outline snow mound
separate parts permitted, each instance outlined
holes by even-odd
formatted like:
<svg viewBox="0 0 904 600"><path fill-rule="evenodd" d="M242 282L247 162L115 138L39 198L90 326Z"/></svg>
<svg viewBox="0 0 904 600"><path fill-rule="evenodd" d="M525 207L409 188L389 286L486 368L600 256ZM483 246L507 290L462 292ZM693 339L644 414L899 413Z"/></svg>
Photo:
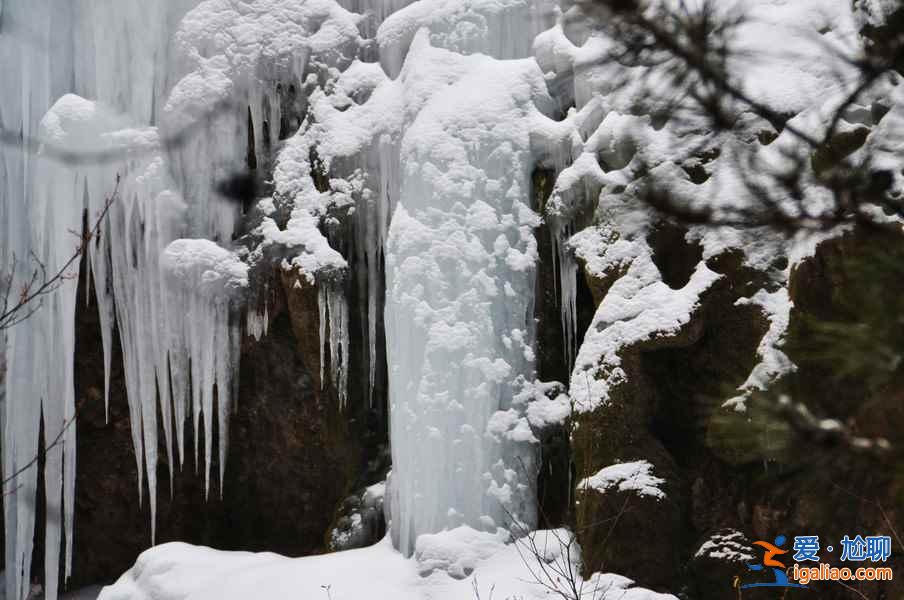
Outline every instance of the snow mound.
<svg viewBox="0 0 904 600"><path fill-rule="evenodd" d="M737 563L745 563L757 559L750 550L751 544L742 532L731 529L716 531L701 545L695 554L695 558L706 558Z"/></svg>
<svg viewBox="0 0 904 600"><path fill-rule="evenodd" d="M235 253L223 248L212 241L204 239L179 239L172 242L165 248L161 260L161 265L167 274L180 282L187 288L198 286L205 290L229 290L248 286L248 266Z"/></svg>
<svg viewBox="0 0 904 600"><path fill-rule="evenodd" d="M143 552L131 570L101 592L98 600L281 600L287 598L350 600L460 600L473 597L476 588L483 598L492 592L494 598L519 598L525 600L548 600L550 591L532 581L529 568L538 573L538 560L549 563L571 560L576 571L580 560L573 545L569 557L562 550L572 535L564 530L532 532L532 545L526 541L504 544L502 537L462 528L430 536L421 547L425 562L405 558L393 548L388 538L370 547L317 556L293 559L267 553L226 552L179 543L164 544ZM674 596L634 587L630 579L615 574L595 574L584 583L585 589L597 589L596 600L675 600ZM539 549L535 556L528 547ZM427 563L438 568L425 569ZM450 567L449 573L439 567Z"/></svg>
<svg viewBox="0 0 904 600"><path fill-rule="evenodd" d="M625 492L633 492L640 496L646 496L661 499L666 497L660 486L666 481L653 475L653 466L647 461L641 460L633 462L613 464L602 469L592 476L582 480L578 483L577 490L594 490L603 493L612 488Z"/></svg>
<svg viewBox="0 0 904 600"><path fill-rule="evenodd" d="M463 579L472 573L479 563L499 552L509 538L508 532L500 529L495 533L477 531L465 525L452 530L444 531L434 534L425 534L418 537L415 548L414 558L418 565L418 571L421 576L426 576L436 571L443 571L455 579Z"/></svg>

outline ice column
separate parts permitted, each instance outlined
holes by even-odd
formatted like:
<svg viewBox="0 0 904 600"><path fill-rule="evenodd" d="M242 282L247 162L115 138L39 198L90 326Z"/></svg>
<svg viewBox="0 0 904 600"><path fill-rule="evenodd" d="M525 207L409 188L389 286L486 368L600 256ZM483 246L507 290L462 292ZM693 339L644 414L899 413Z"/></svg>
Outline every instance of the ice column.
<svg viewBox="0 0 904 600"><path fill-rule="evenodd" d="M535 509L529 482L533 476L531 435L499 435L489 427L495 416L511 409L516 378L533 374L533 300L535 276L536 242L532 231L540 222L530 207L530 172L533 165L529 133L539 115L534 101L546 94L542 76L534 61L500 61L480 55L463 56L431 47L424 32L415 37L400 79L407 86L407 69L416 70L419 61L433 58L462 75L425 104L402 138L401 192L386 244L387 293L385 314L389 376L392 456L391 525L394 542L405 555L412 553L418 535L464 524L488 531L511 526L512 518L531 526Z"/></svg>

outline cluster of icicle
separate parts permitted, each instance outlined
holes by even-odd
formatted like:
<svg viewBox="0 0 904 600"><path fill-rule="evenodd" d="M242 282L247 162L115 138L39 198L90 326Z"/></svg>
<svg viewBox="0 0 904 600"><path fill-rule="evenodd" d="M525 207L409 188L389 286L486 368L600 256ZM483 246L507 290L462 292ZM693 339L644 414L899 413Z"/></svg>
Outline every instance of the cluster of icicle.
<svg viewBox="0 0 904 600"><path fill-rule="evenodd" d="M38 264L51 275L64 267L79 249L84 214L95 234L82 249L93 285L101 326L107 403L115 326L121 345L139 490L147 483L153 538L156 512L158 452L162 444L172 474L184 458L184 427L190 414L195 428L195 454L198 450L199 423L204 422L205 477L209 488L215 421L219 427L219 465L225 465L225 420L233 399L240 329L230 291L245 286L242 264L233 253L203 239L176 241L184 235L201 231L205 237L217 235L217 227L188 228L189 211L166 167L159 131L153 127L130 128L131 119L113 115L96 103L72 94L61 96L35 126L24 110L20 127L43 142L36 156L4 149L5 183L4 196L6 237L4 265L15 255L14 290L24 284ZM58 287L41 298L41 306L29 318L9 330L5 349L9 366L5 383L3 458L6 541L6 598L24 598L29 590L37 475L38 433L42 423L48 450L44 471L46 507L45 568L46 597L56 598L62 544L65 577L71 573L76 456L73 356L75 351L74 322L79 260L73 262ZM22 30L47 26L9 2L4 9L5 24ZM21 77L23 90L38 70L32 65L3 65ZM202 209L222 212L214 220L231 221L230 208L225 206ZM58 160L56 151L72 152L76 161ZM4 110L16 104L4 97ZM158 442L158 426L166 439Z"/></svg>
<svg viewBox="0 0 904 600"><path fill-rule="evenodd" d="M246 164L248 111L258 127L254 151L263 158L278 139L278 127L265 136L267 122L282 122L280 90L259 84L260 68L275 80L287 72L299 81L309 57L336 51L336 37L327 30L321 51L306 43L305 28L321 26L323 15L346 13L332 2L259 3L260 13L296 10L298 17L280 22L295 25L299 47L277 48L292 55L292 61L272 61L262 30L250 56L227 55L217 32L207 28L206 12L222 10L222 3L187 0L104 0L62 4L48 0L7 0L0 14L0 67L5 81L0 92L0 125L22 136L24 144L0 147L0 266L13 269L13 290L20 290L37 268L53 275L79 251L86 259L87 302L95 297L100 318L105 374L105 399L107 403L115 334L120 340L139 488L150 506L152 540L156 518L158 458L166 455L170 476L184 464L187 421L193 424L195 465L203 464L206 491L210 490L212 464L218 463L221 483L226 462L227 418L236 400L240 340L243 329L257 338L267 331L266 303L242 316L240 303L248 283L248 268L235 251L208 240L227 244L234 234L238 211L234 202L219 195L214 185ZM57 598L59 576L71 574L76 462L74 375L76 291L81 261L72 262L57 288L42 297L38 311L0 336L0 355L7 366L2 382L2 437L6 599L26 598L30 587L38 476L39 430L51 446L46 454L43 495L46 499L45 597ZM330 316L331 353L346 352L347 314L341 295L329 294L322 304ZM334 19L347 41L358 39L353 20ZM99 228L85 248L80 248L83 219ZM337 378L345 375L345 356L331 361Z"/></svg>
<svg viewBox="0 0 904 600"><path fill-rule="evenodd" d="M348 306L342 289L328 284L322 284L318 289L319 331L320 345L320 376L321 382L325 381L324 374L325 359L324 354L324 348L329 347L329 359L331 380L338 385L337 393L341 408L344 408L347 398L348 340L348 325L349 321Z"/></svg>

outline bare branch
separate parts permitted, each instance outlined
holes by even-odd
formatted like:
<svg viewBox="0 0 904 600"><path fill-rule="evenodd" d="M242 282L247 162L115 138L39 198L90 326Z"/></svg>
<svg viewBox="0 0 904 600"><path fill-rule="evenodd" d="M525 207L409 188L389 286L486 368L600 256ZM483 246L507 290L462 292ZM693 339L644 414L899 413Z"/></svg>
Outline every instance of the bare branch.
<svg viewBox="0 0 904 600"><path fill-rule="evenodd" d="M28 318L41 307L43 297L55 291L66 281L75 276L69 271L77 263L88 248L91 241L100 236L101 228L110 209L118 194L120 179L117 175L114 191L106 200L102 209L91 227L82 234L79 243L70 258L60 267L52 273L48 273L46 266L42 260L32 253L32 260L36 265L29 279L23 286L15 303L11 307L7 303L13 283L13 270L6 277L6 285L3 291L4 304L0 313L0 330L8 329ZM12 265L15 269L15 257Z"/></svg>

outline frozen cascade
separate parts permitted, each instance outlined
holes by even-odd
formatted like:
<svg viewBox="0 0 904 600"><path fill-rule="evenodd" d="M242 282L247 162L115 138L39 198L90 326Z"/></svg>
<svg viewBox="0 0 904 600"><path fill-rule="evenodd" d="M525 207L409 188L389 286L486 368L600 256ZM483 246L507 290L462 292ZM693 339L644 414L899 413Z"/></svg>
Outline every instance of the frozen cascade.
<svg viewBox="0 0 904 600"><path fill-rule="evenodd" d="M292 215L284 229L266 217L260 229L266 244L298 249L289 265L320 285L350 265L331 248L316 224L334 221L333 213L354 215L352 267L366 303L370 365L376 365L375 311L382 291L375 277L386 254L386 327L394 472L390 500L394 540L405 554L413 553L416 536L465 523L486 531L510 525L509 514L530 525L534 510L521 468L532 469L531 434L514 399L516 383L533 377L533 270L537 252L532 230L540 221L530 208L529 175L534 163L532 132L549 123L535 106L549 105L545 82L534 60L509 60L530 53L531 30L522 26L537 12L537 6L525 1L444 4L427 0L411 4L387 17L377 33L381 62L391 78L378 65L353 61L326 90L316 89L308 99L310 120L281 150L274 169L275 199L292 201ZM332 319L327 290L320 289L321 338ZM311 173L329 173L328 182Z"/></svg>
<svg viewBox="0 0 904 600"><path fill-rule="evenodd" d="M543 105L547 88L534 61L500 61L481 55L466 56L433 47L424 31L416 35L399 78L403 87L416 85L425 66L443 65L449 79L443 92L429 98L404 133L401 145L401 194L390 226L386 255L387 297L385 315L389 375L392 457L391 525L394 542L405 555L413 553L418 536L465 524L487 532L512 526L512 519L532 526L535 509L528 485L534 465L529 432L501 427L497 415L514 415L515 382L533 374L533 303L536 251L533 229L540 221L530 206L530 174L533 164L530 133L543 118L535 105Z"/></svg>
<svg viewBox="0 0 904 600"><path fill-rule="evenodd" d="M7 573L29 573L33 547L34 519L33 499L36 495L37 467L25 467L38 453L38 432L43 419L48 445L59 436L59 442L47 451L44 474L47 521L45 540L45 572L54 576L48 578L48 592L55 595L64 523L66 532L66 574L69 575L75 475L75 430L71 425L75 415L73 355L75 346L73 321L65 316L74 314L76 283L70 279L42 298L42 309L8 331L7 349L6 400L3 412L4 448L4 477L19 473L4 488ZM65 268L80 241L69 232L81 230L82 203L72 200L80 196L79 178L56 178L52 164L39 160L34 162L37 174L31 203L23 205L26 227L14 251L17 257L29 257L32 250L40 253L42 264L50 274ZM6 597L24 597L29 586L28 579L8 577ZM37 269L38 265L19 268L13 290L27 282L29 267ZM67 202L56 202L60 192L66 193Z"/></svg>
<svg viewBox="0 0 904 600"><path fill-rule="evenodd" d="M410 555L416 535L463 523L491 531L511 515L529 525L533 519L532 501L519 468L532 469L529 433L517 425L516 381L532 376L534 227L540 222L529 206L532 131L547 97L542 75L530 57L532 36L547 26L544 0L481 0L463 5L435 1L231 0L95 0L59 6L49 0L3 1L0 66L13 84L0 89L0 120L6 128L53 142L41 156L0 147L0 260L37 253L51 267L72 256L85 209L90 223L116 193L98 243L87 254L101 322L108 396L114 325L121 339L139 490L147 480L153 537L158 449L162 442L171 473L184 462L185 420L192 418L196 459L204 436L205 487L209 491L215 428L220 476L225 465L227 418L234 401L240 333L263 336L268 320L266 300L241 317L235 301L248 276L238 255L223 247L233 235L239 211L212 184L248 164L264 175L275 164L281 141L297 129L317 86L346 73L382 98L363 138L332 154L358 157L359 174L328 193L292 195L303 178L274 176L277 192L295 203L286 230L265 219L260 231L290 252L285 264L318 285L323 357L343 404L347 396L349 312L340 282L328 273L348 267L317 230L329 206L350 206L364 216L354 223L368 340L369 387L374 389L378 356L377 315L385 284L395 457L393 528L401 549ZM41 314L10 331L0 350L8 368L3 387L3 473L15 473L35 455L41 417L48 433L73 421L72 361L75 278L48 296ZM49 455L45 475L48 511L61 513L55 526L48 521L45 558L47 598L55 598L61 545L67 576L71 568L75 443L73 426ZM7 598L24 598L29 580L37 475L34 465L17 474L14 493L5 495ZM105 152L98 164L57 163L51 158L57 147ZM68 364L49 381L34 365ZM419 279L414 268L420 253L429 258ZM409 238L408 231L433 232L435 239ZM369 25L348 9L371 14ZM157 440L159 408L164 440ZM309 146L299 146L306 168ZM468 474L453 485L453 472Z"/></svg>
<svg viewBox="0 0 904 600"><path fill-rule="evenodd" d="M163 120L168 132L178 131L186 126L185 106L166 100L169 64L186 64L169 56L169 40L175 23L191 2L157 2L150 7L133 1L68 4L63 9L51 2L5 2L0 47L0 65L10 84L0 91L3 125L30 138L41 137L47 144L38 158L17 148L1 148L2 166L0 258L7 267L15 254L19 268L13 286L17 290L35 267L21 258L36 254L51 274L75 253L84 208L91 223L116 192L98 244L91 244L89 258L100 315L108 391L114 317L118 321L140 491L147 479L153 536L156 490L158 394L171 475L174 467L173 438L182 462L189 372L193 380L192 408L196 428L203 413L205 426L206 472L210 470L214 421L219 420L220 469L225 465L225 418L233 395L239 330L219 299L180 298L159 263L160 254L170 241L188 234L228 240L232 233L236 208L209 191L210 182L227 168L234 156L221 157L194 144L194 155L162 143L155 127L127 128ZM26 597L33 544L36 466L25 467L36 454L41 416L49 442L62 429L61 443L50 450L44 474L48 513L45 548L47 598L55 598L61 545L65 545L65 576L71 571L75 454L72 361L76 263L61 287L45 297L42 309L10 331L3 348L10 365L4 382L3 433L4 475L16 474L4 496L6 536L6 598ZM244 147L245 132L223 121L203 138L218 140L220 148ZM98 160L64 164L53 160L57 150L104 153ZM191 329L165 328L189 304L200 314ZM101 100L108 108L64 93L74 90ZM50 380L37 366L60 365ZM202 168L195 156L211 157L214 168ZM214 384L221 393L217 416L213 412ZM194 189L193 202L183 202L180 189ZM215 370L216 375L201 374L200 364ZM181 177L178 184L168 176L172 168ZM37 126L55 98L60 99ZM199 274L205 282L211 269ZM170 369L175 388L170 393Z"/></svg>
<svg viewBox="0 0 904 600"><path fill-rule="evenodd" d="M195 426L203 405L207 470L211 462L214 383L222 391L218 426L224 431L225 408L233 395L232 380L238 348L237 326L216 326L229 311L212 304L210 289L217 272L212 266L174 280L181 270L159 263L161 249L182 231L185 207L165 173L155 128L121 129L126 119L111 115L96 104L73 95L65 95L51 109L42 121L42 138L57 148L85 151L118 151L125 159L114 164L67 165L39 155L27 222L33 224L30 245L53 273L72 257L78 239L71 232L81 230L83 208L92 222L110 204L99 241L90 245L89 262L95 283L105 345L111 342L114 306L122 345L128 403L139 482L147 479L153 536L156 509L157 409L159 394L166 455L173 470L173 409L181 463L188 363L206 367L191 369ZM49 441L56 431L64 430L63 444L52 448L66 470L58 477L56 461L48 460L45 472L49 516L46 543L47 593L56 593L56 567L62 538L66 543L66 575L71 568L72 522L75 457L73 388L72 365L76 262L71 276L45 300L47 306L11 330L9 344L12 369L6 383L8 396L12 434L30 440L29 453L35 456L38 421L21 421L26 406L41 406ZM23 530L13 550L30 555L30 530L33 526L34 469L29 469L10 484L17 486L6 510L18 512ZM48 364L61 365L59 378L25 370ZM23 450L22 458L6 453L13 461L3 466L7 474L16 472L15 462L31 460ZM62 488L64 513L61 519L52 517ZM17 570L27 582L28 559L21 556ZM225 463L225 435L220 436L220 467ZM194 315L190 321L172 327L177 319L186 318L185 307ZM170 367L173 382L172 405L169 384ZM105 364L109 367L109 344L105 349ZM216 371L215 379L204 381L206 374ZM21 443L6 438L7 447ZM20 593L22 584L10 578ZM28 478L26 485L18 485L23 476ZM179 295L181 287L193 291ZM207 241L223 253L229 252ZM9 597L19 597L16 589Z"/></svg>

